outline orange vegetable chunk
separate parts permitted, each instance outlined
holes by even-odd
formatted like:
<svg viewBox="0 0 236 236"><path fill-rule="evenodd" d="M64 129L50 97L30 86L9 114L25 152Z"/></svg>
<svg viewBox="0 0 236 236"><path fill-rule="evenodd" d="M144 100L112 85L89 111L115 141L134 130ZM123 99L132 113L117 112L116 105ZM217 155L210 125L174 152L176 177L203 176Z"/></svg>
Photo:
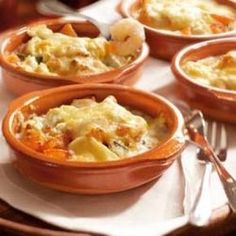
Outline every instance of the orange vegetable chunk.
<svg viewBox="0 0 236 236"><path fill-rule="evenodd" d="M60 33L62 33L69 36L75 37L79 36L77 34L70 23L66 24L61 28Z"/></svg>
<svg viewBox="0 0 236 236"><path fill-rule="evenodd" d="M57 160L66 160L69 156L69 152L66 150L62 149L50 148L52 149L47 149L43 151L44 154L49 157Z"/></svg>
<svg viewBox="0 0 236 236"><path fill-rule="evenodd" d="M211 17L217 21L223 24L223 25L227 25L233 22L234 20L236 20L231 17L214 14L211 14Z"/></svg>

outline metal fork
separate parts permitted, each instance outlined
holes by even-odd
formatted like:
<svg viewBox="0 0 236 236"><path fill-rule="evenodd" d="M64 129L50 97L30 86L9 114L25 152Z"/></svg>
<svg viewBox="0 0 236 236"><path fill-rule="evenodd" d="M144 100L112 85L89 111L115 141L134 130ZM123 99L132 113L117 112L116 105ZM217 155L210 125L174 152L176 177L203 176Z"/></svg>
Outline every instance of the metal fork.
<svg viewBox="0 0 236 236"><path fill-rule="evenodd" d="M225 161L227 157L227 136L226 129L224 124L214 121L212 122L205 122L205 129L204 131L207 136L209 141L213 148L217 153L217 155L220 161ZM201 161L207 161L208 159L203 150L202 149L198 149L197 154L197 158ZM218 136L218 140L217 138Z"/></svg>
<svg viewBox="0 0 236 236"><path fill-rule="evenodd" d="M213 166L209 159L206 155L203 150L199 148L197 152L197 158L205 164L205 168L202 180L200 186L199 190L192 208L190 212L190 223L196 226L203 226L208 223L211 216L212 210L210 195L210 184L211 174ZM210 123L206 123L205 126L204 132L214 150L215 150L218 157L221 161L225 161L227 156L227 136L225 126L222 124L218 124L215 122Z"/></svg>
<svg viewBox="0 0 236 236"><path fill-rule="evenodd" d="M206 156L212 163L219 177L224 188L225 193L228 199L229 204L233 212L236 213L236 180L227 170L219 159L215 152L209 143L206 136L204 132L205 121L202 114L199 110L192 110L188 108L188 106L182 106L178 101L173 102L181 109L184 107L183 111L185 117L186 131L187 131L186 135L186 139L191 143L199 147L204 150L205 150ZM208 207L207 206L207 202L201 197L197 197L196 199L200 198L203 206L203 211L205 210L204 206ZM206 189L205 185L210 186L206 184L202 184L201 189L203 188ZM222 154L227 151L223 149L224 150L220 152L221 156ZM193 204L197 206L193 207L198 209L197 204ZM208 215L206 211L204 214ZM207 176L204 178L207 179ZM219 140L223 140L222 138ZM199 222L199 226L201 225ZM216 137L216 135L213 136ZM213 168L212 167L207 168ZM226 143L226 138L225 141ZM207 181L202 181L205 182Z"/></svg>

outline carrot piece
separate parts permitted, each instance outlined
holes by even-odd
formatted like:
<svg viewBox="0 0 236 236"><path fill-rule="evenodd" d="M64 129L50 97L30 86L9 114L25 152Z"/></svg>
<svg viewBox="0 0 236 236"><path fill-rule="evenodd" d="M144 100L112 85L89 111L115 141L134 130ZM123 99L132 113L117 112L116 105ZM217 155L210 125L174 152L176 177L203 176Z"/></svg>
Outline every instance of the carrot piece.
<svg viewBox="0 0 236 236"><path fill-rule="evenodd" d="M116 134L120 136L125 136L130 133L130 128L125 126L120 125L120 126L117 127Z"/></svg>
<svg viewBox="0 0 236 236"><path fill-rule="evenodd" d="M43 150L47 149L56 148L63 145L60 143L62 143L61 140L54 138L52 138L50 139L44 143L42 148Z"/></svg>
<svg viewBox="0 0 236 236"><path fill-rule="evenodd" d="M67 23L69 24L66 24L61 28L60 33L62 33L69 36L76 37L77 37L77 34L73 28L71 24Z"/></svg>
<svg viewBox="0 0 236 236"><path fill-rule="evenodd" d="M210 27L212 32L215 33L220 33L224 32L224 26L221 24L212 24Z"/></svg>
<svg viewBox="0 0 236 236"><path fill-rule="evenodd" d="M23 132L23 136L21 140L24 144L33 149L41 152L42 146L44 142L44 139L37 130L33 129L25 129Z"/></svg>
<svg viewBox="0 0 236 236"><path fill-rule="evenodd" d="M231 17L214 14L211 14L211 17L215 20L223 24L223 25L227 25L233 22L235 19Z"/></svg>
<svg viewBox="0 0 236 236"><path fill-rule="evenodd" d="M145 5L143 5L142 4L143 8L140 13L139 20L141 22L147 25L153 26L151 25L153 25L153 21L152 19L148 14L145 8Z"/></svg>
<svg viewBox="0 0 236 236"><path fill-rule="evenodd" d="M65 133L61 135L57 135L54 137L52 137L45 142L44 143L42 147L43 149L60 148L65 148L71 141L72 140L71 135L69 132L65 132Z"/></svg>
<svg viewBox="0 0 236 236"><path fill-rule="evenodd" d="M66 160L69 156L69 152L66 150L62 149L50 148L52 149L47 149L43 151L44 154L49 157L54 159L61 160Z"/></svg>
<svg viewBox="0 0 236 236"><path fill-rule="evenodd" d="M106 48L109 53L115 53L117 49L116 48L116 44L113 42L109 42L111 43L107 44L107 48Z"/></svg>
<svg viewBox="0 0 236 236"><path fill-rule="evenodd" d="M183 29L180 31L183 35L191 35L191 27L187 27Z"/></svg>
<svg viewBox="0 0 236 236"><path fill-rule="evenodd" d="M39 151L40 152L42 148L41 143L35 140L34 140L25 139L21 140L23 144L27 146L36 151Z"/></svg>
<svg viewBox="0 0 236 236"><path fill-rule="evenodd" d="M11 63L15 63L20 62L20 58L15 54L14 53L10 54L8 57L7 55L7 60Z"/></svg>

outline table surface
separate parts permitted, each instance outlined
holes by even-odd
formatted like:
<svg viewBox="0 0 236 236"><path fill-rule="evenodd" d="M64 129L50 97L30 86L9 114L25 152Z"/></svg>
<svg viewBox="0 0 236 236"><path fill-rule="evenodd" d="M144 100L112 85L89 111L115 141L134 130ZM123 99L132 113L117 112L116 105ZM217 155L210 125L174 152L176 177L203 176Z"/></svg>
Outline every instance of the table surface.
<svg viewBox="0 0 236 236"><path fill-rule="evenodd" d="M93 234L81 233L74 233L66 231L63 231L57 227L52 226L31 216L14 209L10 206L4 202L0 200L0 235L30 235L65 236L89 236ZM170 236L185 236L189 235L193 236L204 235L213 235L215 236L228 235L236 233L236 223L235 225L236 216L231 214L229 208L226 206L216 210L214 218L209 226L204 228L199 228L193 227L189 225L184 226L168 234Z"/></svg>
<svg viewBox="0 0 236 236"><path fill-rule="evenodd" d="M0 200L0 235L53 235L57 236L82 235L80 236L91 235L86 233L71 233L67 231L63 231L57 227L52 226L27 214L21 212L13 208L6 203ZM211 223L208 227L202 228L197 228L190 225L184 226L168 235L208 235L228 235L236 233L236 223L235 225L236 216L231 213L227 205L222 207L215 211ZM164 78L166 73L169 74L169 67L168 63L160 61L159 65L160 67L159 76ZM160 88L164 89L159 91L164 93L172 91L172 86L166 86L170 81L160 80ZM140 80L136 86L142 88L146 90L152 90L152 84L150 80L148 84L143 82L145 80ZM152 60L150 59L146 65L146 70L152 70Z"/></svg>

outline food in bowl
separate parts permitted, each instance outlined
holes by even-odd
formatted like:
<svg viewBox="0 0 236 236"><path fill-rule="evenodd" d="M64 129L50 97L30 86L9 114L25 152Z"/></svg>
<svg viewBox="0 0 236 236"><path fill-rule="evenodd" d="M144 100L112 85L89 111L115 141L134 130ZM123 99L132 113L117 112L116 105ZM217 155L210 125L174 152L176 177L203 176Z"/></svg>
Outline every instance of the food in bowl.
<svg viewBox="0 0 236 236"><path fill-rule="evenodd" d="M200 35L217 34L232 31L236 29L236 11L231 7L220 4L215 1L211 0L205 1L207 0L144 0L140 2L139 6L134 13L134 17L144 24L151 27L159 30L163 30L173 32L180 35Z"/></svg>
<svg viewBox="0 0 236 236"><path fill-rule="evenodd" d="M196 81L204 85L217 87L218 88L232 90L236 90L236 50L231 50L222 55L212 56L197 60L190 60L182 63L182 68L185 73Z"/></svg>
<svg viewBox="0 0 236 236"><path fill-rule="evenodd" d="M132 56L132 60L127 64L118 68L110 68L110 70L102 73L96 73L81 75L73 75L75 74L68 75L46 74L35 72L29 72L16 65L14 57L12 62L8 60L9 55L16 53L20 48L30 40L27 31L32 28L44 24L55 33L56 32L62 31L68 35L75 33L81 38L83 37L92 39L97 37L99 33L98 29L90 22L78 20L72 20L68 18L58 18L56 19L50 19L34 22L24 27L12 31L8 34L4 34L4 39L2 42L0 49L0 63L2 67L2 77L5 87L12 93L16 95L21 95L29 92L51 88L65 85L74 84L103 83L132 85L140 78L143 68L144 63L149 53L149 49L145 41L142 45L141 48L137 50L137 54ZM113 45L112 51L117 48L121 48L127 46L127 49L132 49L135 44L137 47L137 37L131 37L124 43L125 38L116 39ZM131 34L128 28L132 28L132 24L125 24L126 28L122 26L122 32L118 35L125 37ZM122 20L123 24L127 21ZM134 29L133 33L137 33Z"/></svg>
<svg viewBox="0 0 236 236"><path fill-rule="evenodd" d="M157 95L125 86L108 84L84 84L82 85L76 85L64 86L46 90L33 92L16 99L9 104L8 111L3 121L3 134L10 148L10 156L12 157L13 165L21 174L43 185L51 188L69 192L76 192L90 194L99 194L123 191L142 185L161 176L168 167L179 157L185 146L184 125L184 120L180 112L176 107L165 99ZM157 136L158 140L157 145L149 150L134 156L112 161L89 161L66 160L62 158L53 158L40 152L25 144L21 141L22 125L33 116L44 116L52 109L59 108L63 105L71 104L74 99L85 105L90 102L95 106L102 106L103 101L107 99L118 109L132 117L136 115L133 124L129 119L127 124L132 124L132 128L139 119L138 127L144 127L145 122L151 127L149 122L160 116L159 120L164 118L165 127L167 127L166 138L163 139ZM114 96L121 107L116 102L110 95ZM124 118L116 114L115 118ZM132 130L132 135L136 133L136 130ZM95 108L91 107L90 112ZM83 100L89 98L93 100ZM113 126L108 126L109 130ZM147 117L151 117L150 121ZM135 136L131 140L135 140Z"/></svg>
<svg viewBox="0 0 236 236"><path fill-rule="evenodd" d="M36 151L44 154L50 159L59 159L67 161L97 162L119 160L140 154L151 149L159 144L169 136L169 131L164 117L161 113L157 118L153 118L140 111L133 110L118 104L115 96L109 96L99 103L93 98L76 99L69 105L62 105L58 107L52 108L45 114L38 115L32 114L26 118L19 114L20 119L17 136L20 141Z"/></svg>
<svg viewBox="0 0 236 236"><path fill-rule="evenodd" d="M236 93L233 89L234 83L230 84L234 79L233 77L235 73L233 64L234 60L234 53L236 46L235 38L216 39L191 45L183 49L178 53L177 53L172 62L171 69L178 83L177 82L178 87L175 91L179 99L183 100L189 104L192 108L201 110L206 116L216 120L235 124L236 120ZM214 66L214 63L208 67L204 65L203 74L212 74L214 81L218 73L223 75L227 74L227 79L226 77L216 86L221 86L222 88L209 85L210 82L197 79L185 72L183 67L189 62L197 62L205 59L208 58L216 62L220 59L225 58L220 64L224 62L221 66L222 72L219 70L215 71L215 68L218 63ZM229 86L227 90L223 86ZM209 79L212 75L207 75ZM229 81L226 80L230 77ZM224 85L221 85L223 81Z"/></svg>
<svg viewBox="0 0 236 236"><path fill-rule="evenodd" d="M28 29L27 33L29 40L20 46L13 52L7 56L7 60L16 67L28 72L32 72L46 75L75 76L79 76L97 74L109 71L126 65L133 61L137 56L145 39L143 27L136 21L132 19L122 19L111 26L110 30L111 34L111 40L108 40L100 36L94 38L84 37L78 37L71 24L66 24L61 28L59 32L54 32L45 24L33 26Z"/></svg>

